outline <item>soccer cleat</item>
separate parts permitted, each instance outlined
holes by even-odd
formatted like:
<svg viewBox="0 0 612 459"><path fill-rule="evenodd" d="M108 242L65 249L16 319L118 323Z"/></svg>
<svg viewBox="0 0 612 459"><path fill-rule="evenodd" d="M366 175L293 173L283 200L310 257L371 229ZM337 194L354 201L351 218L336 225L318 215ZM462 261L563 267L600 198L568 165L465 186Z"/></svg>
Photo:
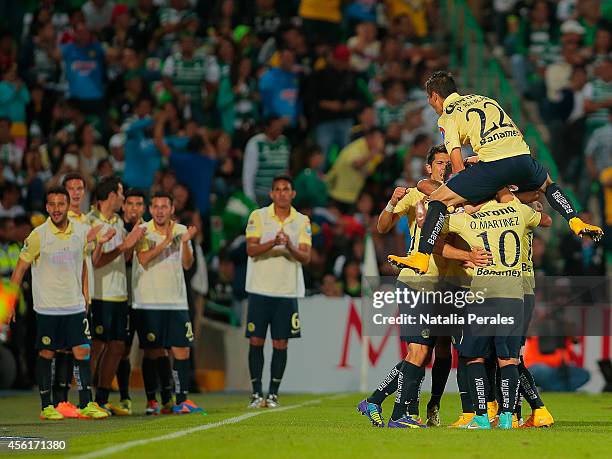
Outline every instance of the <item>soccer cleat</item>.
<svg viewBox="0 0 612 459"><path fill-rule="evenodd" d="M554 423L554 419L550 413L544 405L543 407L535 409L527 420L523 423L522 428L539 427L551 427Z"/></svg>
<svg viewBox="0 0 612 459"><path fill-rule="evenodd" d="M147 402L145 413L148 416L154 415L155 416L160 414L160 407L157 401L155 400L151 400Z"/></svg>
<svg viewBox="0 0 612 459"><path fill-rule="evenodd" d="M426 425L429 427L439 427L441 424L439 408L439 406L435 405L430 408L428 405L427 410L427 416Z"/></svg>
<svg viewBox="0 0 612 459"><path fill-rule="evenodd" d="M512 428L519 428L522 424L522 419L519 419L517 414L515 413L514 412L512 419Z"/></svg>
<svg viewBox="0 0 612 459"><path fill-rule="evenodd" d="M511 412L504 412L499 414L499 423L498 427L501 429L512 429L513 427L513 413Z"/></svg>
<svg viewBox="0 0 612 459"><path fill-rule="evenodd" d="M423 424L417 419L410 415L406 415L399 419L400 420L395 420L389 419L387 426L389 428L410 428L415 429L422 428L426 428L427 426Z"/></svg>
<svg viewBox="0 0 612 459"><path fill-rule="evenodd" d="M367 416L370 420L373 426L378 427L384 427L385 425L384 420L382 416L382 407L374 403L367 402L367 399L363 399L357 406L357 411L363 415Z"/></svg>
<svg viewBox="0 0 612 459"><path fill-rule="evenodd" d="M127 411L127 414L130 415L132 414L132 404L131 399L124 399L120 401L120 406L123 410Z"/></svg>
<svg viewBox="0 0 612 459"><path fill-rule="evenodd" d="M173 401L171 400L166 403L162 405L161 410L161 414L173 414L173 410L175 405Z"/></svg>
<svg viewBox="0 0 612 459"><path fill-rule="evenodd" d="M276 394L269 394L264 403L266 407L271 408L276 408L279 406L278 397Z"/></svg>
<svg viewBox="0 0 612 459"><path fill-rule="evenodd" d="M595 241L599 241L602 237L604 233L600 227L586 223L578 217L575 217L569 220L569 224L570 228L574 234L581 237L584 235L591 237Z"/></svg>
<svg viewBox="0 0 612 459"><path fill-rule="evenodd" d="M428 271L430 255L419 252L415 252L407 257L402 257L394 255L388 255L388 262L396 266L401 269L406 268L412 269L414 271L418 274L424 274Z"/></svg>
<svg viewBox="0 0 612 459"><path fill-rule="evenodd" d="M264 400L262 396L258 393L253 393L250 398L250 402L247 407L248 408L259 408L263 406L264 402Z"/></svg>
<svg viewBox="0 0 612 459"><path fill-rule="evenodd" d="M118 416L126 416L130 414L130 413L128 409L124 408L120 405L114 405L110 403L108 403L104 405L103 404L102 408L108 411L113 415Z"/></svg>
<svg viewBox="0 0 612 459"><path fill-rule="evenodd" d="M191 401L187 400L181 403L174 406L173 411L174 414L183 414L200 413L204 413L204 410Z"/></svg>
<svg viewBox="0 0 612 459"><path fill-rule="evenodd" d="M57 405L56 410L66 418L78 418L78 408L74 405L72 403L65 401L67 402L61 402Z"/></svg>
<svg viewBox="0 0 612 459"><path fill-rule="evenodd" d="M66 418L59 412L57 410L53 405L49 405L43 409L42 410L39 416L40 420L51 420L53 421L62 420Z"/></svg>
<svg viewBox="0 0 612 459"><path fill-rule="evenodd" d="M79 410L79 419L90 419L99 420L104 419L110 416L110 414L96 403L94 402L89 402L85 407Z"/></svg>
<svg viewBox="0 0 612 459"><path fill-rule="evenodd" d="M471 412L464 412L460 415L459 419L450 425L451 428L467 428L468 424L471 422L475 415L475 413Z"/></svg>
<svg viewBox="0 0 612 459"><path fill-rule="evenodd" d="M466 429L473 430L491 430L491 424L487 415L485 414L483 415L475 415L469 423L467 424Z"/></svg>

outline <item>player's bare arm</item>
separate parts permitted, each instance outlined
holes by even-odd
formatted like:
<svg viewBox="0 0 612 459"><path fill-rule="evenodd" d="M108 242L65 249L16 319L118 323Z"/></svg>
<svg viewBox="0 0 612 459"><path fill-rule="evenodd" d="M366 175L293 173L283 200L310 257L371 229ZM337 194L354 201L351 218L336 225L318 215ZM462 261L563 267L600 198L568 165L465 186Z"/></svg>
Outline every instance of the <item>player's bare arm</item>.
<svg viewBox="0 0 612 459"><path fill-rule="evenodd" d="M88 275L87 264L85 260L83 261L82 274L82 290L85 301L86 307L88 306L90 302L89 287Z"/></svg>
<svg viewBox="0 0 612 459"><path fill-rule="evenodd" d="M104 266L111 262L121 254L125 254L127 260L131 259L132 252L135 246L145 234L145 228L140 226L135 226L118 247L111 251L107 252L102 252L102 245L110 240L116 233L115 229L110 229L100 238L92 256L92 260L94 268L99 268Z"/></svg>
<svg viewBox="0 0 612 459"><path fill-rule="evenodd" d="M146 269L150 262L160 254L168 247L172 244L173 239L172 224L168 224L166 230L165 239L161 243L157 244L152 248L144 251L138 252L137 256L140 264Z"/></svg>
<svg viewBox="0 0 612 459"><path fill-rule="evenodd" d="M27 262L20 258L17 263L10 280L11 283L20 288L24 276L27 271L30 267L31 263ZM15 321L14 309L15 309L13 304L9 309L10 313L9 314L8 321Z"/></svg>
<svg viewBox="0 0 612 459"><path fill-rule="evenodd" d="M404 187L396 187L386 208L380 213L377 224L377 231L382 234L389 232L396 224L400 217L399 215L394 213L394 208L407 193L408 189Z"/></svg>
<svg viewBox="0 0 612 459"><path fill-rule="evenodd" d="M182 261L183 269L187 270L190 269L193 264L194 260L193 252L190 246L190 242L197 232L197 228L194 226L189 226L186 232L181 236L182 252Z"/></svg>
<svg viewBox="0 0 612 459"><path fill-rule="evenodd" d="M262 255L271 250L275 247L285 244L285 236L279 232L274 239L263 243L261 242L259 237L255 237L247 238L247 252L248 256L253 257L257 257Z"/></svg>
<svg viewBox="0 0 612 459"><path fill-rule="evenodd" d="M303 265L307 265L310 261L311 255L311 245L302 243L296 246L289 237L286 237L286 246L287 250L293 259L294 259Z"/></svg>

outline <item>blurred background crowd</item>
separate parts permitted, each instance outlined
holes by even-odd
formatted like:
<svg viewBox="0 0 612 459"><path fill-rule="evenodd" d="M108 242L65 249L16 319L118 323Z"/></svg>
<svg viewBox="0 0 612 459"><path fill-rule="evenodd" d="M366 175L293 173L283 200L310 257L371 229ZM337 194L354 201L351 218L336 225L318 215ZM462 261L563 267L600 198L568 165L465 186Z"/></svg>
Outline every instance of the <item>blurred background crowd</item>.
<svg viewBox="0 0 612 459"><path fill-rule="evenodd" d="M65 174L76 171L84 175L90 196L100 178L117 174L127 188L173 192L178 221L197 224L202 255L195 269L194 295L207 299L203 314L238 325L246 268L244 226L252 209L269 203L268 192L273 176L288 170L295 179L295 207L311 217L313 235L312 263L305 270L308 294L360 296L366 236L371 233L380 273L394 275L386 254L406 252L410 237L404 220L392 234L377 235L374 222L396 186L414 186L423 176L427 150L441 141L435 112L428 106L423 84L433 70L448 69L448 21L440 13L439 2L428 0L109 0L0 1L0 266L3 278L9 276L18 256L20 244L44 212L44 188L60 183ZM585 207L585 218L612 225L612 118L611 3L594 0L522 1L503 0L468 2L527 104L531 100L550 135L551 148L566 184L571 184ZM548 274L605 273L605 246L567 237L551 248L538 236L533 243L536 268Z"/></svg>

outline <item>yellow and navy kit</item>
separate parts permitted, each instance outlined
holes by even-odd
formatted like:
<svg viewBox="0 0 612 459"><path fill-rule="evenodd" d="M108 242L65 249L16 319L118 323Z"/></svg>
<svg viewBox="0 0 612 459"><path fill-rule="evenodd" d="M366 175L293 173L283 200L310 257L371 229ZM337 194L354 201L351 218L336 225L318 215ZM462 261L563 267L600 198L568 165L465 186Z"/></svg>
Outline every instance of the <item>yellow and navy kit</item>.
<svg viewBox="0 0 612 459"><path fill-rule="evenodd" d="M460 95L454 92L443 101L443 112L439 118L438 125L449 155L453 149L459 148L463 145L470 144L473 150L477 154L481 161L488 162L521 155L529 155L530 151L519 129L496 101L485 96L477 95Z"/></svg>
<svg viewBox="0 0 612 459"><path fill-rule="evenodd" d="M90 288L92 300L97 300L121 302L127 301L127 283L126 276L125 261L123 256L118 256L109 263L101 267L94 269L94 284L92 290ZM111 228L115 229L116 232L113 238L105 243L102 249L104 253L111 252L121 245L127 233L125 230L123 221L118 214L114 214L110 219L106 218L97 209L93 209L87 216L89 225L92 226L102 225L99 234L103 234Z"/></svg>
<svg viewBox="0 0 612 459"><path fill-rule="evenodd" d="M135 259L133 265L132 277L133 299L132 309L163 310L187 310L188 308L186 288L182 262L183 250L183 244L180 237L187 231L187 227L181 224L174 223L172 230L173 234L173 241L163 252L149 263L145 268ZM156 229L153 220L139 225L146 228L146 234L136 247L137 253L149 250L164 240L166 235ZM190 240L187 250L193 250Z"/></svg>
<svg viewBox="0 0 612 459"><path fill-rule="evenodd" d="M487 298L523 298L522 273L522 262L521 253L523 242L523 238L526 228L535 227L540 223L541 214L514 198L512 202L504 203L493 201L486 202L479 211L472 214L462 213L450 215L447 221L448 231L459 234L471 247L482 247L491 252L493 257L492 263L488 266L475 268L472 289L482 291Z"/></svg>
<svg viewBox="0 0 612 459"><path fill-rule="evenodd" d="M286 256L283 248L275 248L265 254L255 258L249 256L247 264L246 292L272 297L300 298L305 296L305 289L302 266L300 262ZM246 238L259 238L262 244L275 238L277 233L282 229L295 246L302 244L311 245L312 232L309 218L292 207L289 215L283 222L275 215L274 204L256 210L251 213L246 230Z"/></svg>
<svg viewBox="0 0 612 459"><path fill-rule="evenodd" d="M417 223L416 210L418 202L428 197L416 188L409 188L407 194L399 201L394 210L394 214L400 217L406 216L408 219L411 237L411 246L408 251L410 255L418 250L418 242L420 238L421 230ZM401 269L398 280L414 288L432 288L437 281L439 274L439 267L445 263L441 256L434 254L430 262L428 271L422 276L417 274L412 270L407 268Z"/></svg>
<svg viewBox="0 0 612 459"><path fill-rule="evenodd" d="M37 313L49 315L63 315L80 313L85 311L85 300L82 290L82 278L83 262L87 245L86 236L86 226L69 221L67 227L62 231L54 225L49 217L46 222L34 229L27 238L21 251L20 258L24 261L31 264L32 274L32 289L34 309Z"/></svg>

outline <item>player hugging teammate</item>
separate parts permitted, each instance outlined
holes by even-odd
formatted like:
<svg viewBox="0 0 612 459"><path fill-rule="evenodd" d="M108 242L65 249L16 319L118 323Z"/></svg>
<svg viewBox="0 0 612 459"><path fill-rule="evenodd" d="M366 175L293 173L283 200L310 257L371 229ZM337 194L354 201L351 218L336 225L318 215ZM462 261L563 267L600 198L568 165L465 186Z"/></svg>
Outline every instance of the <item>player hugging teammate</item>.
<svg viewBox="0 0 612 459"><path fill-rule="evenodd" d="M429 103L440 116L438 123L445 143L432 149L427 162L430 179L422 181L415 189L396 189L379 219L378 230L387 233L401 215L407 215L410 220L412 243L407 257L389 255L389 261L402 269L397 284L407 289L469 289L473 292L483 294L484 301L478 308L468 305L466 312L476 317L501 313L515 318L515 326L465 326L451 337L459 355L457 378L462 404L462 415L451 427L478 429L550 426L555 422L540 398L533 378L525 366L521 354L534 305L534 280L531 256L533 228L550 226L551 220L535 202L532 208L521 201L534 203L543 192L551 206L565 218L574 234L599 240L603 233L600 228L580 221L569 200L537 161L532 158L520 131L496 101L480 95L459 96L452 74L437 71L425 84ZM382 381L372 395L358 404L358 411L369 418L374 426L384 427L381 403L389 394L396 392L395 407L386 426L396 428L416 428L439 425L439 405L450 367L444 338L431 336L428 330L420 336L401 336L408 344L408 354ZM419 392L426 365L435 346L435 356L432 372L432 399L428 405L426 426L418 417ZM520 396L525 396L532 409L532 415L523 424L520 419ZM453 175L447 182L436 166L438 162L451 164ZM460 146L469 142L476 154L464 162ZM428 206L425 218L417 224L417 209L421 200ZM424 276L425 282L414 282L417 275ZM508 190L511 185L515 187L516 196ZM400 314L406 306L399 303ZM446 206L455 206L451 214ZM454 260L463 260L468 263L459 264Z"/></svg>

